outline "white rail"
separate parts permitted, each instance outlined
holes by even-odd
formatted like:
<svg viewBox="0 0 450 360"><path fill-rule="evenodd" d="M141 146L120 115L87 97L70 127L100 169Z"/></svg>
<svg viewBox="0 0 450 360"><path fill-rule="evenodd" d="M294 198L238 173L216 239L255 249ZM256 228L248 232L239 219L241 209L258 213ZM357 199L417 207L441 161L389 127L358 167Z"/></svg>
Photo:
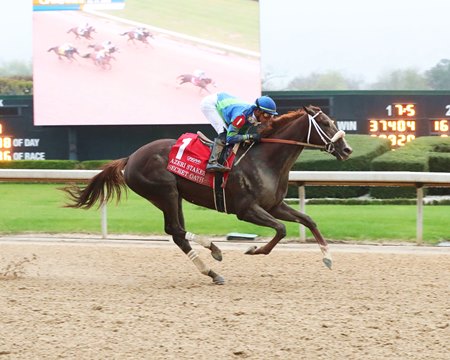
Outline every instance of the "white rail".
<svg viewBox="0 0 450 360"><path fill-rule="evenodd" d="M334 186L407 186L416 188L417 199L416 242L421 245L423 238L423 187L450 187L450 173L399 172L355 172L321 171L304 172L300 171L290 171L289 178L290 183L297 184L299 188L300 211L305 212L305 185L311 185ZM98 170L55 170L41 169L37 170L31 169L0 169L0 181L39 182L86 182L101 171ZM107 238L107 219L106 206L103 204L101 208L101 219L102 237ZM301 239L305 241L305 229L301 225L300 230Z"/></svg>

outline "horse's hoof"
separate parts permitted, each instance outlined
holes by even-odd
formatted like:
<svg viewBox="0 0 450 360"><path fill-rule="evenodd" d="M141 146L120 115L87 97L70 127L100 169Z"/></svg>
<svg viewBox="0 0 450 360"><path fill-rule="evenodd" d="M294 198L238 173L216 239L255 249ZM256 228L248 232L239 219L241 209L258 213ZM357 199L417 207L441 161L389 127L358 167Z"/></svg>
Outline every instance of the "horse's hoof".
<svg viewBox="0 0 450 360"><path fill-rule="evenodd" d="M212 242L210 246L211 254L211 255L214 259L218 261L222 261L222 259L223 259L221 250L213 243Z"/></svg>
<svg viewBox="0 0 450 360"><path fill-rule="evenodd" d="M324 264L328 267L327 268L331 270L332 268L332 260L328 258L323 258L323 260Z"/></svg>
<svg viewBox="0 0 450 360"><path fill-rule="evenodd" d="M225 280L222 276L218 275L214 277L213 282L214 284L219 285L223 285L225 284Z"/></svg>
<svg viewBox="0 0 450 360"><path fill-rule="evenodd" d="M249 247L245 253L246 254L251 255L255 254L255 252L257 248L257 247L258 246L254 245L250 247L250 249Z"/></svg>

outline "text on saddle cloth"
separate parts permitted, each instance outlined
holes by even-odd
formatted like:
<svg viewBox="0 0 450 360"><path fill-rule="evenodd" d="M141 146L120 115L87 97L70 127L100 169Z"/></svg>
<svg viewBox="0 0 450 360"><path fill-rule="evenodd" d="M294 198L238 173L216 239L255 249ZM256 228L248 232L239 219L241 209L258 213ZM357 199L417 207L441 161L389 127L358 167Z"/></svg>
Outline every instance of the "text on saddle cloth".
<svg viewBox="0 0 450 360"><path fill-rule="evenodd" d="M167 170L175 174L202 185L213 188L214 177L214 173L206 173L206 167L210 155L211 149L200 140L198 135L193 133L185 133L180 137L170 151L169 156ZM233 163L236 154L232 152L223 165L230 167ZM225 173L224 179L226 182L229 173Z"/></svg>

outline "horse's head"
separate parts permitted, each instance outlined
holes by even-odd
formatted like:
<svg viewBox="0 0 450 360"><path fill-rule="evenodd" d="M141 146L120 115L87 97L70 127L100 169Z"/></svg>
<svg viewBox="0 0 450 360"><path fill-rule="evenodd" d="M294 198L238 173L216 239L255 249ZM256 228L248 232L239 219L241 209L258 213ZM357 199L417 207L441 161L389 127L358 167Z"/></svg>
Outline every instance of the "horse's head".
<svg viewBox="0 0 450 360"><path fill-rule="evenodd" d="M305 120L308 122L306 143L317 145L324 145L324 150L333 155L339 160L345 160L350 156L353 151L351 147L347 143L345 139L345 132L338 129L335 122L331 119L318 107L313 106L303 107Z"/></svg>
<svg viewBox="0 0 450 360"><path fill-rule="evenodd" d="M148 29L144 28L142 30L142 35L144 38L151 37L149 38L154 38L154 36Z"/></svg>
<svg viewBox="0 0 450 360"><path fill-rule="evenodd" d="M119 48L116 46L111 46L113 47L109 48L108 52L111 54L117 52L119 52Z"/></svg>

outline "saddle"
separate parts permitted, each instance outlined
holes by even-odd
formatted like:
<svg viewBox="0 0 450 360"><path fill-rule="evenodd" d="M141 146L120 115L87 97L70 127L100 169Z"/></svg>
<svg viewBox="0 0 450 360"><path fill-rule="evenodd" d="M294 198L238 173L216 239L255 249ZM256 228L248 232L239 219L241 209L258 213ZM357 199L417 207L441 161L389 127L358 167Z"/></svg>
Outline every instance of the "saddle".
<svg viewBox="0 0 450 360"><path fill-rule="evenodd" d="M205 171L213 143L213 141L200 132L196 134L186 133L180 137L172 148L169 154L169 161L167 166L167 170L186 179L211 188L213 189L215 203L217 211L226 212L225 195L225 187L228 176L228 173L209 173ZM235 157L235 151L224 151L225 155L223 160L219 158L219 161L226 161L228 166L232 165ZM237 147L233 148L237 151Z"/></svg>
<svg viewBox="0 0 450 360"><path fill-rule="evenodd" d="M200 141L204 144L210 147L212 147L214 143L214 141L210 139L204 134L200 131L197 131L197 135L198 135Z"/></svg>

